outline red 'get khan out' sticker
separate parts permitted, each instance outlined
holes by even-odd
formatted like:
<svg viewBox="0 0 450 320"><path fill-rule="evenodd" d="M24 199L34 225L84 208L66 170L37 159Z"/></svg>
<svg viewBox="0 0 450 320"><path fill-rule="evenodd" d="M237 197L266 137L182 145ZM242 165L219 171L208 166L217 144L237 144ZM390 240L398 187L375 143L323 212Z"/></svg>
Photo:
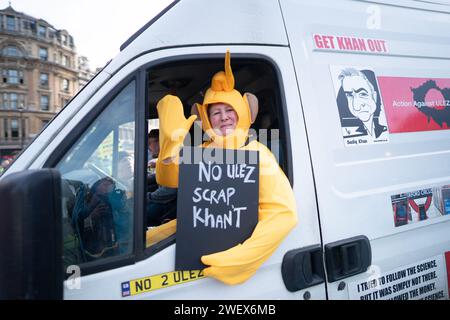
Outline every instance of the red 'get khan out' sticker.
<svg viewBox="0 0 450 320"><path fill-rule="evenodd" d="M313 37L314 45L316 49L328 50L349 51L363 52L378 53L387 53L388 51L386 40L380 39L374 39L358 37L350 36L324 35L320 34L314 34Z"/></svg>

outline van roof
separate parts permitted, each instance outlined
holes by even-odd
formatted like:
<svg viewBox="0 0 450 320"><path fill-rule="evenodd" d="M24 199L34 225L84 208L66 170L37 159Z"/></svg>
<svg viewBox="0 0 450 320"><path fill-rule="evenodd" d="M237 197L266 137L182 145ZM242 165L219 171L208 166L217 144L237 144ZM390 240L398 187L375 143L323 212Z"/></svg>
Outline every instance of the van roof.
<svg viewBox="0 0 450 320"><path fill-rule="evenodd" d="M137 32L121 46L121 51L107 68L107 72L112 72L131 59L143 53L164 48L171 48L180 46L234 44L255 45L260 44L265 45L288 46L288 41L278 0L232 0L222 1L200 0L176 0Z"/></svg>

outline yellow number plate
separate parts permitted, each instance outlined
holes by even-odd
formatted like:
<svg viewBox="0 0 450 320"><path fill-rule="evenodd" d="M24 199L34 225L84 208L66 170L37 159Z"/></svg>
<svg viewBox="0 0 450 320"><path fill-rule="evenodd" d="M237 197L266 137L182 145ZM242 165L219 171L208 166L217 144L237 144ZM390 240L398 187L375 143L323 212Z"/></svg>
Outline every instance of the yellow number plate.
<svg viewBox="0 0 450 320"><path fill-rule="evenodd" d="M131 296L164 288L184 283L193 281L204 278L202 270L194 270L190 271L175 271L161 274L128 281L122 283L122 297Z"/></svg>

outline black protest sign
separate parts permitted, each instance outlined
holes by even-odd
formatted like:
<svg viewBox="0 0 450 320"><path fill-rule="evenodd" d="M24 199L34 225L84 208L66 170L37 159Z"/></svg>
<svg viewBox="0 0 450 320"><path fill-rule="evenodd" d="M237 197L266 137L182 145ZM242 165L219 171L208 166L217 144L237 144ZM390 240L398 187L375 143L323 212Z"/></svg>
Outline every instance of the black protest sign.
<svg viewBox="0 0 450 320"><path fill-rule="evenodd" d="M259 163L259 155L257 151L250 151L204 148L183 148L179 172L179 184L177 204L177 230L175 270L193 270L202 269L206 267L201 261L201 256L226 250L244 241L250 237L258 221Z"/></svg>

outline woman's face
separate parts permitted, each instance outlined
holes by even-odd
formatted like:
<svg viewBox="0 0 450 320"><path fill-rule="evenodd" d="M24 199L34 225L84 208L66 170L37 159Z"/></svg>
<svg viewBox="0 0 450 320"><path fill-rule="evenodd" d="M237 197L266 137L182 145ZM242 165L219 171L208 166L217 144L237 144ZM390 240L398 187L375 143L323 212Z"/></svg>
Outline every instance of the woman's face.
<svg viewBox="0 0 450 320"><path fill-rule="evenodd" d="M225 136L233 132L236 127L238 119L238 115L230 105L223 103L213 103L208 108L208 115L210 123L213 129L216 134L221 136Z"/></svg>

